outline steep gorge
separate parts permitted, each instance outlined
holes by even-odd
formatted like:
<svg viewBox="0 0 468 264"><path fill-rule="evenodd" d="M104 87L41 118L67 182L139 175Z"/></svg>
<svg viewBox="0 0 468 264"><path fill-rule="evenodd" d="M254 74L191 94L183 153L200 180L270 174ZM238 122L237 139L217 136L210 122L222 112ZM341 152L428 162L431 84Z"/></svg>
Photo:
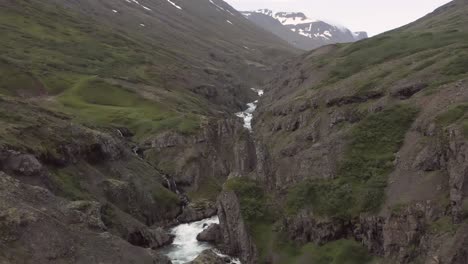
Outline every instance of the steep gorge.
<svg viewBox="0 0 468 264"><path fill-rule="evenodd" d="M467 163L467 26L468 1L454 1L408 26L353 44L330 45L295 57L299 51L252 25L223 1L168 1L110 1L16 1L0 0L1 32L8 36L2 43L0 93L0 263L171 263L157 250L173 242L167 228L219 215L220 228L212 228L215 245L225 253L237 257L246 263L467 263ZM235 114L257 99L259 100L250 132ZM250 87L264 87L265 95L260 99ZM59 25L52 15L63 19Z"/></svg>
<svg viewBox="0 0 468 264"><path fill-rule="evenodd" d="M225 222L221 224L229 248L248 263L467 263L467 176L467 119L466 105L468 101L466 51L468 1L453 1L414 23L358 43L326 46L305 54L284 64L274 79L265 86L265 96L261 99L253 121L254 141L256 145L256 171L241 178L229 179L219 200L220 212L227 214ZM233 222L228 219L243 216L244 222Z"/></svg>

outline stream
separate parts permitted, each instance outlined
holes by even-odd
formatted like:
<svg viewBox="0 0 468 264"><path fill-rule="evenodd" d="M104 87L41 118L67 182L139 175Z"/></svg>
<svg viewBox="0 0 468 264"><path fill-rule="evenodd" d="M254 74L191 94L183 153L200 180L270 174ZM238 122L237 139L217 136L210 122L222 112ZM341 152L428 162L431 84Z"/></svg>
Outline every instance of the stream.
<svg viewBox="0 0 468 264"><path fill-rule="evenodd" d="M201 242L196 239L197 235L212 224L219 224L219 218L216 216L210 218L195 222L179 225L171 229L171 234L175 235L175 239L171 245L161 250L162 253L169 257L173 264L184 264L193 260L206 249L212 249L218 255L224 258L228 256L222 254L214 248L212 244L204 242ZM240 261L236 259L231 259L231 263L240 264Z"/></svg>
<svg viewBox="0 0 468 264"><path fill-rule="evenodd" d="M162 249L161 252L162 253L169 257L173 264L184 264L193 260L206 249L212 249L218 255L224 258L224 257L229 257L218 252L211 243L201 242L196 239L197 235L212 224L219 224L219 218L216 216L199 221L180 225L179 225L171 229L171 234L175 235L175 238L172 244ZM252 125L251 125L253 114L257 107L258 100L247 104L247 109L235 114L244 120L244 127L250 131L252 131ZM264 91L259 89L251 88L260 98L264 93ZM241 262L237 259L231 259L231 263L240 264Z"/></svg>
<svg viewBox="0 0 468 264"><path fill-rule="evenodd" d="M252 126L251 121L252 123L253 114L257 108L258 100L255 101L247 104L247 109L241 112L236 113L236 115L244 120L244 127L250 131L252 131ZM251 88L253 91L257 93L259 97L263 96L264 92L263 90L254 88Z"/></svg>

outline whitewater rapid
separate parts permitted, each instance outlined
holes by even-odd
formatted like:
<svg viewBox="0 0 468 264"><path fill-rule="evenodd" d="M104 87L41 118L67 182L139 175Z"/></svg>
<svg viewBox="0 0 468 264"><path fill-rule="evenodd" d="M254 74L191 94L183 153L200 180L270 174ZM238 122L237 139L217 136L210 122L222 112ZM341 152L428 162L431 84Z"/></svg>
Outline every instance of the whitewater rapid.
<svg viewBox="0 0 468 264"><path fill-rule="evenodd" d="M257 108L258 100L255 101L247 104L247 109L241 112L236 113L236 115L244 120L244 127L250 131L252 131L252 125L251 123L253 118L253 114ZM264 92L263 90L259 89L251 88L253 91L257 93L259 97L263 96Z"/></svg>
<svg viewBox="0 0 468 264"><path fill-rule="evenodd" d="M216 216L210 218L195 222L179 225L170 230L175 237L173 243L169 246L163 249L162 253L169 257L173 264L184 264L193 260L205 250L212 249L218 255L222 257L229 257L222 254L217 250L216 250L212 244L198 241L196 238L203 230L214 224L219 224L219 218ZM247 104L247 109L235 114L244 120L244 127L250 131L252 131L252 123L253 114L257 108L258 100ZM250 88L257 93L259 97L263 96L264 91L260 89ZM231 263L240 264L241 262L237 259L231 259Z"/></svg>
<svg viewBox="0 0 468 264"><path fill-rule="evenodd" d="M197 235L212 224L219 224L219 218L216 216L210 218L195 222L179 225L170 230L175 237L173 243L169 246L163 249L162 253L169 257L173 264L184 264L193 260L206 249L214 249L213 251L218 255L224 257L228 257L220 253L219 251L215 250L213 245L205 242L201 242L196 239ZM240 264L240 261L232 258L231 263L235 263Z"/></svg>

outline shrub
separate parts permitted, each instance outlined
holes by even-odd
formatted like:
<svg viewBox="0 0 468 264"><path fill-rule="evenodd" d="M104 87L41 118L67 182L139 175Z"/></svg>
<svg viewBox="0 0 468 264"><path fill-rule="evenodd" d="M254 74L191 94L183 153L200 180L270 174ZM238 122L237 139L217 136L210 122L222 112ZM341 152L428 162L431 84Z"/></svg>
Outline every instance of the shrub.
<svg viewBox="0 0 468 264"><path fill-rule="evenodd" d="M241 207L241 212L244 219L249 224L261 222L266 222L270 220L270 215L268 211L267 204L267 198L264 192L259 183L253 180L249 179L245 177L237 178L229 179L226 183L226 189L230 190L235 192L239 198L240 203Z"/></svg>
<svg viewBox="0 0 468 264"><path fill-rule="evenodd" d="M378 210L383 202L385 195L384 191L387 183L387 176L393 169L394 154L398 151L402 144L406 133L413 121L417 113L415 109L404 105L400 105L369 116L351 130L351 140L337 174L336 178L332 180L314 180L301 183L289 191L287 202L287 208L290 213L296 213L300 208L311 207L315 214L338 217L348 217L364 212L374 212Z"/></svg>

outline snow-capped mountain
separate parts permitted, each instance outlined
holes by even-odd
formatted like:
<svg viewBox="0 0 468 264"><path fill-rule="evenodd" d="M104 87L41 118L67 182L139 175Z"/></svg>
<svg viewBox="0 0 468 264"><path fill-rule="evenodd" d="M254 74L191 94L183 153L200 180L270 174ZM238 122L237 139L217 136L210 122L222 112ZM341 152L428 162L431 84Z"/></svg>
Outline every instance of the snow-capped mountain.
<svg viewBox="0 0 468 264"><path fill-rule="evenodd" d="M367 38L367 32L353 32L345 27L324 21L308 18L304 13L298 12L277 12L267 9L261 9L254 11L247 11L241 12L245 17L259 26L277 35L300 49L310 50L328 44L352 42Z"/></svg>

